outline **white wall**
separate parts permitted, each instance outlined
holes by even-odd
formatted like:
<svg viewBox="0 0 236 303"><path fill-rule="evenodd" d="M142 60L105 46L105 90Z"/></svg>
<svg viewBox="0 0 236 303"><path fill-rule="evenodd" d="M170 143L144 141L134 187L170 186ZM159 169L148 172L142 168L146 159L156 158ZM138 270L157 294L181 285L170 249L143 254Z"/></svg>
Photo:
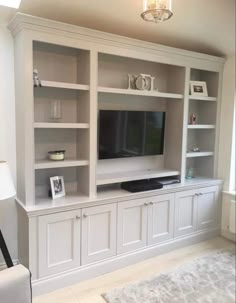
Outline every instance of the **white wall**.
<svg viewBox="0 0 236 303"><path fill-rule="evenodd" d="M219 154L219 163L218 165L219 177L224 180L224 189L222 203L222 235L226 237L231 240L235 241L236 237L233 233L229 232L229 226L230 210L231 200L235 200L234 194L229 191L233 189L230 187L230 173L231 157L232 147L233 125L233 121L235 101L235 53L227 58L224 69L223 87L222 96L221 121L220 129Z"/></svg>
<svg viewBox="0 0 236 303"><path fill-rule="evenodd" d="M15 144L15 122L14 87L14 64L13 41L10 33L7 29L5 25L0 25L0 160L4 160L8 161L14 180L16 175L16 151ZM17 259L17 216L15 202L13 198L5 201L0 201L0 226L10 253L13 259ZM0 252L0 264L4 261Z"/></svg>
<svg viewBox="0 0 236 303"><path fill-rule="evenodd" d="M219 177L224 180L224 190L229 191L230 187L229 184L230 184L229 180L230 176L230 163L232 146L233 124L233 120L235 101L235 54L227 57L227 60L225 64L223 78L222 102L221 111L220 137L219 144L219 157L218 172Z"/></svg>

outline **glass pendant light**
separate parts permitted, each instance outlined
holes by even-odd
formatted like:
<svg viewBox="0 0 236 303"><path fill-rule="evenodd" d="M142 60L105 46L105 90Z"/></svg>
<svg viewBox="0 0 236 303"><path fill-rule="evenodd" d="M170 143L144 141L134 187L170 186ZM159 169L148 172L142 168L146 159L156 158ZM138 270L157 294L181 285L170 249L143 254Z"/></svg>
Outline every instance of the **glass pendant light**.
<svg viewBox="0 0 236 303"><path fill-rule="evenodd" d="M143 0L143 12L141 15L142 18L146 21L153 22L157 23L162 22L169 19L173 15L172 10L172 0Z"/></svg>

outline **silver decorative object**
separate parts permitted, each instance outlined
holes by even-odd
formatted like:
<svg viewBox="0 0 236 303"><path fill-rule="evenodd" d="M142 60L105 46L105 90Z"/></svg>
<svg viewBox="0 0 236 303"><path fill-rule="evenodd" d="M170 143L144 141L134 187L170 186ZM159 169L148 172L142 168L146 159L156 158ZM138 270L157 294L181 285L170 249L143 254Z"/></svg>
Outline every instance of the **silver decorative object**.
<svg viewBox="0 0 236 303"><path fill-rule="evenodd" d="M144 90L153 91L154 89L154 83L155 77L153 77L150 75L146 74L142 74L136 75L128 74L128 89L133 89Z"/></svg>
<svg viewBox="0 0 236 303"><path fill-rule="evenodd" d="M42 85L41 84L41 80L39 78L39 74L37 69L34 69L33 72L33 79L34 87L41 87Z"/></svg>

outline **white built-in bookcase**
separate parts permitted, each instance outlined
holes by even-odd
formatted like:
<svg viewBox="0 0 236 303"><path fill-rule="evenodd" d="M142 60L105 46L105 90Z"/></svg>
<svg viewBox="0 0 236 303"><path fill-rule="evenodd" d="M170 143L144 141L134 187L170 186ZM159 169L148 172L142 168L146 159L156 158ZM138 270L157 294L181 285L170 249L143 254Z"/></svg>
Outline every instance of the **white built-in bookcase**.
<svg viewBox="0 0 236 303"><path fill-rule="evenodd" d="M54 204L48 195L49 185L49 177L57 175L64 176L67 197L60 199L62 204L78 202L96 198L97 191L101 192L106 185L112 186L123 181L179 175L184 184L186 171L190 167L195 168L196 177L217 178L216 165L219 121L221 77L224 59L166 47L67 25L66 27L62 24L27 16L20 15L11 23L10 28L15 36L17 151L17 182L18 200L27 206ZM123 159L97 160L98 109L123 110L166 111L164 155ZM142 91L128 89L128 74L142 74L155 76L155 91ZM189 84L191 80L198 81L206 81L209 97L194 97L189 94ZM50 117L50 104L51 100L61 100L63 116L59 122L54 122ZM49 150L66 150L65 160L61 162L48 161L47 154ZM36 67L43 87L33 87L33 71ZM189 115L194 112L197 117L197 125L189 125ZM201 148L199 154L188 151L195 147ZM21 27L16 26L20 23Z"/></svg>

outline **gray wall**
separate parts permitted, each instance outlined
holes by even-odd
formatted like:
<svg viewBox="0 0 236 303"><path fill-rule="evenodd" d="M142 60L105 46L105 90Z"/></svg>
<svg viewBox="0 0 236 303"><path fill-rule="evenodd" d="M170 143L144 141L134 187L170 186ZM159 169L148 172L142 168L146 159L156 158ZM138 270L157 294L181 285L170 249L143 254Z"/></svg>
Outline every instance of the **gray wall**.
<svg viewBox="0 0 236 303"><path fill-rule="evenodd" d="M0 160L4 160L8 161L14 180L15 180L16 170L15 134L15 108L14 101L15 97L14 90L14 63L13 40L10 33L7 29L5 25L0 25ZM17 259L17 216L15 203L14 199L8 199L10 200L0 201L0 227L3 234L11 255L13 259ZM0 265L4 261L0 252Z"/></svg>

